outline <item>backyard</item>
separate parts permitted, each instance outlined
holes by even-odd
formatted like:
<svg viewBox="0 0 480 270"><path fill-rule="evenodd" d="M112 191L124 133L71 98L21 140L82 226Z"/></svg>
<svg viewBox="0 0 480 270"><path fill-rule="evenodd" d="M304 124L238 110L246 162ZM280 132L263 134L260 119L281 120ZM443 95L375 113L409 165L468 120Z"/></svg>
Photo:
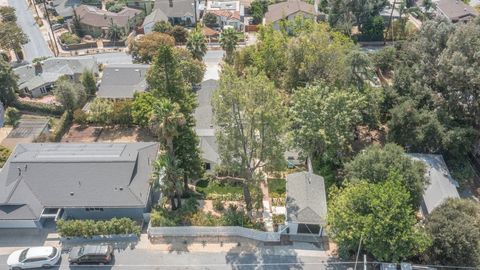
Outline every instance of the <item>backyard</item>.
<svg viewBox="0 0 480 270"><path fill-rule="evenodd" d="M268 183L269 197L271 198L272 202L272 206L283 206L285 205L286 193L286 180L284 179L268 179Z"/></svg>

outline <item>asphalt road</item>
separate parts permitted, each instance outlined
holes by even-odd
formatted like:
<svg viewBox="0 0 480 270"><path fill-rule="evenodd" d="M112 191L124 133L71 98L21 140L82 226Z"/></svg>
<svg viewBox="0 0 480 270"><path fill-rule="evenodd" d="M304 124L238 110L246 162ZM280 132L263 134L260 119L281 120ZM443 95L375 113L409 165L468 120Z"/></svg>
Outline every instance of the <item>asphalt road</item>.
<svg viewBox="0 0 480 270"><path fill-rule="evenodd" d="M17 22L20 27L29 38L29 42L23 46L25 58L25 60L31 62L35 58L45 56L53 56L53 54L49 48L47 43L44 38L42 33L37 25L31 12L28 8L26 0L8 0L9 5L15 8L17 17Z"/></svg>
<svg viewBox="0 0 480 270"><path fill-rule="evenodd" d="M214 270L221 269L250 270L257 269L280 270L295 269L318 270L337 268L332 266L327 267L323 261L326 258L312 257L304 257L293 254L279 254L237 253L220 252L216 253L191 252L175 253L171 253L153 250L135 249L116 252L114 261L112 265L98 266L94 265L86 266L69 266L67 259L68 255L64 253L59 266L50 269L59 270L81 270L85 269L94 270L130 270L156 270L207 269ZM8 256L0 256L0 269L8 269L5 263Z"/></svg>

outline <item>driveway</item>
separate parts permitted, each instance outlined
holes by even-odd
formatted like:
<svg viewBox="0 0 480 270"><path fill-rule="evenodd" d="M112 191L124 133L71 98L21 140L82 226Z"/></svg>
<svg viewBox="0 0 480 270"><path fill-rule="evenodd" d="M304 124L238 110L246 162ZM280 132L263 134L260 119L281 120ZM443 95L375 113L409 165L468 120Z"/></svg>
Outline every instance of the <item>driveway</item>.
<svg viewBox="0 0 480 270"><path fill-rule="evenodd" d="M28 9L27 0L8 0L9 6L16 8L17 22L19 26L25 33L29 37L29 42L23 46L25 58L25 60L31 62L35 58L46 56L53 56L53 53L51 51L38 26L35 22L32 12Z"/></svg>

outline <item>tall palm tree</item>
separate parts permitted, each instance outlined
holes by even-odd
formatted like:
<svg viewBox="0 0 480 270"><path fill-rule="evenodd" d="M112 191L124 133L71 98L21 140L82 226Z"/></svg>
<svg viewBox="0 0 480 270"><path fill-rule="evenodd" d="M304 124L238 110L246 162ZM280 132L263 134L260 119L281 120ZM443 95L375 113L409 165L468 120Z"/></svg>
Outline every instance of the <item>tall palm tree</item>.
<svg viewBox="0 0 480 270"><path fill-rule="evenodd" d="M207 48L206 40L201 30L197 29L190 33L190 34L187 40L186 46L194 58L201 61L202 60L204 55L206 54Z"/></svg>
<svg viewBox="0 0 480 270"><path fill-rule="evenodd" d="M118 25L114 24L113 20L111 18L111 22L108 29L107 34L107 38L115 42L121 39L123 35L123 31Z"/></svg>
<svg viewBox="0 0 480 270"><path fill-rule="evenodd" d="M158 189L169 198L172 211L178 209L181 205L180 195L182 192L182 188L181 177L183 173L181 169L179 169L176 159L169 154L170 153L165 153L158 158L154 164L153 183L153 188Z"/></svg>
<svg viewBox="0 0 480 270"><path fill-rule="evenodd" d="M232 28L228 28L223 31L220 38L220 44L222 48L226 53L225 60L226 62L231 64L233 61L233 54L238 44L238 36L236 30Z"/></svg>

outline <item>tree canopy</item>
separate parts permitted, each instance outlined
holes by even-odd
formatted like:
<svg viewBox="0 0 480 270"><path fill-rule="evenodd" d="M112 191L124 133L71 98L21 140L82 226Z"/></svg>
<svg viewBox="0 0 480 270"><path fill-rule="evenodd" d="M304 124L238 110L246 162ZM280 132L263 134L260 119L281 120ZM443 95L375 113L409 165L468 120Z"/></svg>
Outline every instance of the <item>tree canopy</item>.
<svg viewBox="0 0 480 270"><path fill-rule="evenodd" d="M328 229L332 237L338 245L341 256L350 257L355 254L361 242L360 254L366 253L371 255L378 261L399 262L424 252L430 243L428 236L419 227L415 226L416 221L413 209L408 205L411 199L407 190L401 182L401 176L394 173L387 176L386 181L374 184L363 181L348 184L340 189L333 189L329 197Z"/></svg>
<svg viewBox="0 0 480 270"><path fill-rule="evenodd" d="M383 148L377 145L371 146L365 149L360 153L351 161L345 164L346 179L354 181L366 181L372 183L379 183L384 182L388 179L390 174L395 173L400 182L409 193L410 204L412 209L418 207L421 201L422 195L427 182L425 175L426 169L424 164L420 161L416 161L406 155L404 151L400 146L393 144L386 144Z"/></svg>
<svg viewBox="0 0 480 270"><path fill-rule="evenodd" d="M68 77L62 75L55 83L54 87L53 92L57 101L61 103L66 110L73 112L77 108L83 105L86 100L86 95L85 90L82 84L72 82Z"/></svg>
<svg viewBox="0 0 480 270"><path fill-rule="evenodd" d="M2 58L0 56L0 101L5 105L3 106L8 106L12 104L16 99L16 92L18 91L17 78L8 62L7 62Z"/></svg>
<svg viewBox="0 0 480 270"><path fill-rule="evenodd" d="M439 265L473 267L479 267L480 263L480 206L478 202L465 199L450 199L437 208L427 217L425 227L427 232L432 239L432 245L425 254L423 259L425 263Z"/></svg>

